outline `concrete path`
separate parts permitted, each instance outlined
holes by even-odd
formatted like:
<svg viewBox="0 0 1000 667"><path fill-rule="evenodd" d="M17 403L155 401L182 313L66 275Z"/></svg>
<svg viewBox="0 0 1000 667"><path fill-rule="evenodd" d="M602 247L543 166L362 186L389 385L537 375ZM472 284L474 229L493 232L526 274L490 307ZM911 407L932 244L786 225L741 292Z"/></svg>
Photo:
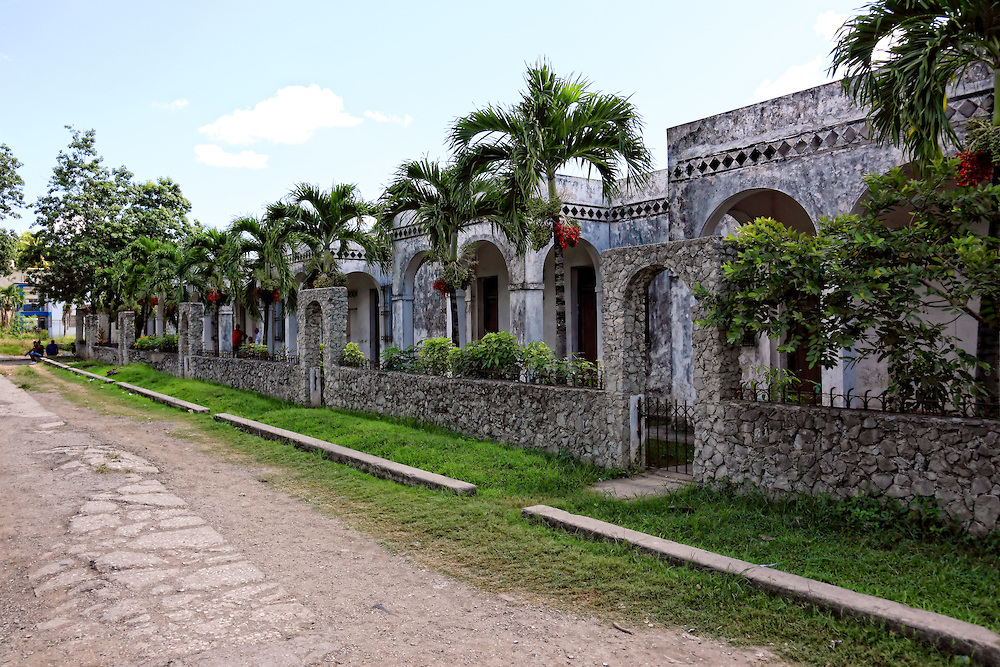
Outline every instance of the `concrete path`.
<svg viewBox="0 0 1000 667"><path fill-rule="evenodd" d="M693 483L692 475L672 471L668 469L649 469L639 475L606 480L595 484L591 488L613 498L624 499L633 499L642 497L663 495Z"/></svg>

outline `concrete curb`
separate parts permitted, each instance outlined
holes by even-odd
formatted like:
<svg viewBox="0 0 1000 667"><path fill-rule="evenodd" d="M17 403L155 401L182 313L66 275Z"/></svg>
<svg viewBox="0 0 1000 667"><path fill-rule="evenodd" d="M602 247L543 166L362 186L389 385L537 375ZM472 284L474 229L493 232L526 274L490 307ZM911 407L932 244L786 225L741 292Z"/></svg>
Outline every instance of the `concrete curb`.
<svg viewBox="0 0 1000 667"><path fill-rule="evenodd" d="M98 375L79 369L74 368L47 358L42 357L42 361L46 363L82 376L101 381L109 384L115 382L113 379L103 376Z"/></svg>
<svg viewBox="0 0 1000 667"><path fill-rule="evenodd" d="M289 442L298 448L313 452L322 452L327 459L357 468L375 476L412 486L424 486L434 489L450 491L458 495L475 495L478 491L476 485L398 463L321 440L247 419L224 413L216 413L213 418L245 431L264 438Z"/></svg>
<svg viewBox="0 0 1000 667"><path fill-rule="evenodd" d="M124 382L116 382L118 386L131 392L139 394L161 403L191 412L196 413L205 414L210 413L210 409L206 407L179 399L174 397L156 392Z"/></svg>
<svg viewBox="0 0 1000 667"><path fill-rule="evenodd" d="M898 632L955 654L968 655L987 667L1000 667L1000 635L986 628L936 613L917 609L901 604L799 576L674 542L587 517L576 515L544 505L522 508L522 515L570 531L605 540L631 544L648 553L679 564L689 564L702 569L741 576L766 591L795 600L811 603L839 614L879 621Z"/></svg>

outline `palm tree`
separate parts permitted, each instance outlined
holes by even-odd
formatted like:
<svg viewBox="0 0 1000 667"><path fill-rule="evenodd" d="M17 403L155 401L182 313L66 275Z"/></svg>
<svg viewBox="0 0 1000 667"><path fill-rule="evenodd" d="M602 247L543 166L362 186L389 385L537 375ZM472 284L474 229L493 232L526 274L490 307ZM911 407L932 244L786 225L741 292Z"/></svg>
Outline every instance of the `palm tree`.
<svg viewBox="0 0 1000 667"><path fill-rule="evenodd" d="M5 328L10 325L12 312L24 305L25 301L25 297L21 288L13 284L0 289L0 318L2 318L2 326Z"/></svg>
<svg viewBox="0 0 1000 667"><path fill-rule="evenodd" d="M457 120L451 132L452 146L467 153L472 164L491 164L499 167L512 207L537 210L553 230L562 222L561 202L556 189L556 172L568 164L579 164L597 172L602 182L603 194L607 200L618 195L624 166L625 186L642 186L648 182L653 159L642 141L642 120L630 100L616 95L589 92L589 81L581 77L562 78L556 75L547 61L541 60L528 68L525 78L527 88L519 104L511 108L490 106ZM553 248L555 260L557 355L566 357L565 276L562 249L558 243ZM539 198L539 182L545 185ZM532 199L542 205L528 206Z"/></svg>
<svg viewBox="0 0 1000 667"><path fill-rule="evenodd" d="M239 281L239 300L247 311L255 318L260 318L263 313L265 341L268 334L274 292L283 296L288 310L295 310L297 305L297 289L291 269L291 249L299 239L291 223L284 218L272 219L247 216L233 220L229 231L238 237L240 262L238 271L242 276ZM259 303L264 306L262 314Z"/></svg>
<svg viewBox="0 0 1000 667"><path fill-rule="evenodd" d="M112 267L108 267L110 289L120 303L139 307L139 316L135 322L137 336L144 329L152 308L152 297L156 295L158 285L157 266L155 259L162 250L163 242L145 237L140 237L132 242L122 250L116 253Z"/></svg>
<svg viewBox="0 0 1000 667"><path fill-rule="evenodd" d="M467 168L467 164L459 162L443 167L438 162L425 159L405 162L397 169L395 178L383 195L383 226L390 224L395 217L406 212L412 212L415 220L427 236L431 248L428 258L441 263L445 269L442 278L446 284L451 306L452 338L456 346L460 342L456 292L467 287L471 272L471 259L466 252L459 252L459 235L462 228L476 219L487 220L510 241L516 245L523 244L525 238L518 227L502 217L501 192L495 180L486 175Z"/></svg>
<svg viewBox="0 0 1000 667"><path fill-rule="evenodd" d="M356 186L352 184L335 185L329 190L325 191L314 185L302 183L295 186L287 200L270 205L267 211L268 221L287 221L312 253L306 263L307 277L305 283L311 287L319 276L332 277L339 272L339 262L346 257L353 243L364 251L368 264L387 268L390 260L388 240L375 229L365 229L364 218L373 214L373 208L357 196Z"/></svg>
<svg viewBox="0 0 1000 667"><path fill-rule="evenodd" d="M239 256L239 238L227 230L207 228L199 231L188 238L184 245L188 252L188 259L192 280L205 295L207 313L214 329L218 323L218 307L226 304L221 295L228 294L238 283L238 276L235 272ZM213 336L217 352L219 340ZM220 297L213 300L212 292Z"/></svg>
<svg viewBox="0 0 1000 667"><path fill-rule="evenodd" d="M904 147L920 162L940 158L944 144L958 140L946 113L947 88L971 66L983 62L993 70L994 91L1000 90L1000 3L981 0L877 0L865 6L865 12L846 22L839 33L838 42L832 52L831 74L844 71L843 88L856 103L869 109L869 123L875 141ZM977 356L988 368L977 371L979 381L993 397L997 396L1000 383L1000 300L984 296L979 313L989 315L978 320ZM995 100L991 122L995 138L1000 131L1000 105ZM1000 237L1000 215L990 217L988 235L992 238Z"/></svg>

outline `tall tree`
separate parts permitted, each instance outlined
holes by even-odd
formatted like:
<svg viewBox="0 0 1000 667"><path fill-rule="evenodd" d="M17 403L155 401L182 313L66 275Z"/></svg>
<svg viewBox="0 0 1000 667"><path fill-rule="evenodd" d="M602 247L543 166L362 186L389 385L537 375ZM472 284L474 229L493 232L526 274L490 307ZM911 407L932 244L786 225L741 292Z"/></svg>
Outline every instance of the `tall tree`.
<svg viewBox="0 0 1000 667"><path fill-rule="evenodd" d="M563 221L560 198L556 186L556 172L568 164L580 164L599 174L605 199L620 195L622 175L627 187L647 184L653 159L642 141L642 120L631 101L618 95L590 92L588 81L581 77L564 78L557 76L547 61L541 60L528 68L525 78L527 87L519 104L510 108L490 106L457 120L451 132L452 146L470 154L472 162L499 166L506 190L511 193L508 204L534 211L555 232L569 221ZM566 357L565 276L562 246L557 242L553 248L555 261L557 356Z"/></svg>
<svg viewBox="0 0 1000 667"><path fill-rule="evenodd" d="M464 226L477 219L488 221L510 241L515 244L524 243L518 225L503 217L502 194L495 180L483 173L477 173L465 164L456 163L443 167L437 162L426 159L404 162L398 169L394 179L383 195L383 222L389 224L397 216L410 211L428 238L431 249L428 259L442 263L443 270L442 280L450 300L453 342L457 345L460 341L456 291L466 288L473 274L473 260L469 253L459 251L459 234Z"/></svg>
<svg viewBox="0 0 1000 667"><path fill-rule="evenodd" d="M971 66L983 62L992 69L995 91L1000 88L1000 3L987 0L877 0L865 6L862 13L844 24L833 52L831 73L844 72L843 87L856 103L869 109L869 121L875 141L906 147L920 163L941 156L943 144L958 141L947 114L947 89ZM977 357L986 364L979 372L980 379L993 395L1000 395L1000 303L991 302L981 309L985 317L979 321ZM989 237L1000 237L1000 215L999 211L989 215ZM994 103L991 126L995 137L1000 127L1000 104ZM1000 167L1000 154L993 157Z"/></svg>
<svg viewBox="0 0 1000 667"><path fill-rule="evenodd" d="M339 262L347 257L352 243L362 249L369 265L386 267L389 261L389 243L385 236L379 234L377 229L366 226L364 218L374 213L373 207L358 197L356 186L352 184L333 185L330 190L323 190L312 184L302 183L295 186L285 201L276 202L267 208L267 218L272 221L287 221L311 252L306 264L307 275L306 284L310 286L322 275L332 279L339 271Z"/></svg>
<svg viewBox="0 0 1000 667"><path fill-rule="evenodd" d="M12 314L25 303L25 296L21 288L18 285L12 284L0 289L0 326L7 328L11 323Z"/></svg>
<svg viewBox="0 0 1000 667"><path fill-rule="evenodd" d="M19 218L21 214L15 209L23 207L23 189L24 183L17 171L23 165L13 154L7 144L0 144L0 219L11 218Z"/></svg>
<svg viewBox="0 0 1000 667"><path fill-rule="evenodd" d="M122 166L111 171L105 167L95 148L96 137L92 129L82 133L70 127L71 139L68 150L59 153L47 191L34 205L37 230L21 261L33 267L29 275L41 300L80 303L95 286L100 269L112 266L114 255L136 239L143 236L176 243L187 228L186 215L191 206L168 178L135 186L130 172Z"/></svg>

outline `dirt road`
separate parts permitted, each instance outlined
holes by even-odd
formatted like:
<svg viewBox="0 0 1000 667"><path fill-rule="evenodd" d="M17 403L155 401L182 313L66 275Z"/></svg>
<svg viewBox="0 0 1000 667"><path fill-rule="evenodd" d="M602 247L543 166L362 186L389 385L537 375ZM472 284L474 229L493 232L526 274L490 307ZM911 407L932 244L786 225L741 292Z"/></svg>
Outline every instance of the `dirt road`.
<svg viewBox="0 0 1000 667"><path fill-rule="evenodd" d="M574 617L507 596L490 595L385 551L374 540L259 482L262 471L226 462L202 452L198 442L171 434L177 424L104 415L51 393L28 394L0 376L0 665L386 665L754 665L771 658L764 652L740 650L673 629L637 630L629 636L603 621Z"/></svg>

